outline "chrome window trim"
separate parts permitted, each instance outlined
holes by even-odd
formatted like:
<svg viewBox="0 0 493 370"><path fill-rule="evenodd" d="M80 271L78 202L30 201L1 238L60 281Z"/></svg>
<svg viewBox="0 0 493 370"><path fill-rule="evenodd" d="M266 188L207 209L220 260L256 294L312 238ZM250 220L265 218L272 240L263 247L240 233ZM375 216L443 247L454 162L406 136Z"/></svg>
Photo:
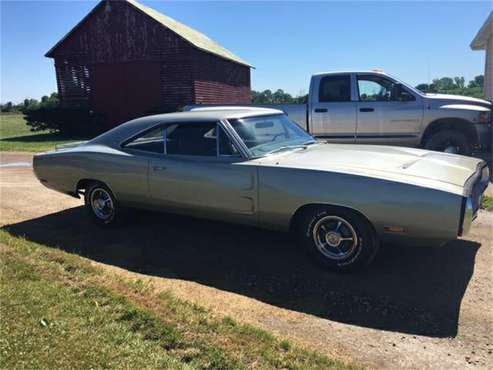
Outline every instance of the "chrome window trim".
<svg viewBox="0 0 493 370"><path fill-rule="evenodd" d="M243 158L240 151L239 151L237 146L234 142L225 131L225 128L222 126L220 121L218 121L217 124L217 154L218 158L222 157L227 158ZM239 154L221 154L220 151L220 135L225 135L226 138L234 147L238 153Z"/></svg>
<svg viewBox="0 0 493 370"><path fill-rule="evenodd" d="M165 122L161 121L157 123L138 131L120 142L118 147L122 150L129 151L152 156L169 157L179 157L202 158L237 158L241 159L248 158L248 155L244 155L241 149L241 145L238 145L233 136L228 131L228 127L223 123L227 121L224 121L203 120L205 121L185 122L187 121L179 122L174 121L172 122ZM167 154L167 130L169 126L183 124L202 124L204 123L215 123L217 132L223 132L232 143L238 151L239 155L220 155L219 148L219 138L217 133L216 135L216 156L197 156L189 155ZM126 147L127 144L150 131L163 127L163 134L164 148L162 153L159 153ZM231 126L231 130L235 130Z"/></svg>
<svg viewBox="0 0 493 370"><path fill-rule="evenodd" d="M233 145L236 145L236 148L239 152L242 158L246 159L250 159L254 157L252 155L251 153L248 149L243 141L231 125L229 121L225 119L220 121L221 124L224 129L224 131L231 141L232 141Z"/></svg>
<svg viewBox="0 0 493 370"><path fill-rule="evenodd" d="M167 126L163 127L163 138L164 142L163 155L166 156L167 154Z"/></svg>
<svg viewBox="0 0 493 370"><path fill-rule="evenodd" d="M142 152L148 153L159 154L157 153L149 152L136 149L126 148L125 145L142 135L153 130L161 126L165 126L163 125L167 124L161 121L160 122L154 125L150 126L135 133L123 140L119 142L118 147L121 149L132 150L136 150Z"/></svg>
<svg viewBox="0 0 493 370"><path fill-rule="evenodd" d="M219 158L220 154L220 144L219 146L220 140L220 136L221 128L218 121L217 123L216 121L216 157Z"/></svg>

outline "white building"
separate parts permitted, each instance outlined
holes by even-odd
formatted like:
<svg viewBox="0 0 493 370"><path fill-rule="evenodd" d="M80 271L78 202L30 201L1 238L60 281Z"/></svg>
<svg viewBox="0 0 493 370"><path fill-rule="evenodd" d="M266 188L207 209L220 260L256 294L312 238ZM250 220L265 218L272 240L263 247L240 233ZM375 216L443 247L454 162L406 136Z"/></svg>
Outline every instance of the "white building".
<svg viewBox="0 0 493 370"><path fill-rule="evenodd" d="M485 84L484 88L485 96L488 100L493 100L493 10L471 43L470 46L472 50L486 50L485 69L484 75L485 77Z"/></svg>

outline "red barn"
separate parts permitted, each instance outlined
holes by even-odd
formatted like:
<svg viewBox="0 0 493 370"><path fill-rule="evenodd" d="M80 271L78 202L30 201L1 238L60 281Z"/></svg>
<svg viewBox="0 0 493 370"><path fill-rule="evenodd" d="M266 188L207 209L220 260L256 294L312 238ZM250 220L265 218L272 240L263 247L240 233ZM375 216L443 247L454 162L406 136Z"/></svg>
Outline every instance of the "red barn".
<svg viewBox="0 0 493 370"><path fill-rule="evenodd" d="M152 112L173 110L187 104L250 104L250 70L252 66L201 33L133 0L103 0L78 24L45 55L54 59L59 94L63 105L86 106L94 111L105 115L109 125L115 125L132 118Z"/></svg>

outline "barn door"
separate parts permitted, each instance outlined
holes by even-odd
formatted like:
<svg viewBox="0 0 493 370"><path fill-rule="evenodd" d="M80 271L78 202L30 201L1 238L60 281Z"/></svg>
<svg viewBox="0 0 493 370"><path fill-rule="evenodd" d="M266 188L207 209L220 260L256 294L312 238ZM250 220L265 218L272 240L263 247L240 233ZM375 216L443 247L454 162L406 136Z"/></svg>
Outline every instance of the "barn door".
<svg viewBox="0 0 493 370"><path fill-rule="evenodd" d="M161 99L160 82L160 64L151 62L132 62L130 63L114 63L96 64L91 67L91 90L90 95L91 107L97 112L103 113L107 117L108 123L112 126L120 124L130 119L144 115L151 110L159 107Z"/></svg>

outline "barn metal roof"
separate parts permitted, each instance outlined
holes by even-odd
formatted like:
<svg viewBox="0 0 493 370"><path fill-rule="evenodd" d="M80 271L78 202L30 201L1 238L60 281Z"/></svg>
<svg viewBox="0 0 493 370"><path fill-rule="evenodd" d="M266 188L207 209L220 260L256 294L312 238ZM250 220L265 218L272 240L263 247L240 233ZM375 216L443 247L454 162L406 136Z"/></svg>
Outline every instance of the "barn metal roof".
<svg viewBox="0 0 493 370"><path fill-rule="evenodd" d="M200 32L161 13L134 0L124 0L139 11L145 14L172 31L199 49L246 66L254 68L253 66ZM46 54L47 57L51 57L54 50L88 18L95 10L100 5L106 1L102 0L94 9L52 48Z"/></svg>
<svg viewBox="0 0 493 370"><path fill-rule="evenodd" d="M493 11L491 11L488 17L480 29L471 43L470 46L472 50L480 50L485 49L488 40L491 36L493 32Z"/></svg>

